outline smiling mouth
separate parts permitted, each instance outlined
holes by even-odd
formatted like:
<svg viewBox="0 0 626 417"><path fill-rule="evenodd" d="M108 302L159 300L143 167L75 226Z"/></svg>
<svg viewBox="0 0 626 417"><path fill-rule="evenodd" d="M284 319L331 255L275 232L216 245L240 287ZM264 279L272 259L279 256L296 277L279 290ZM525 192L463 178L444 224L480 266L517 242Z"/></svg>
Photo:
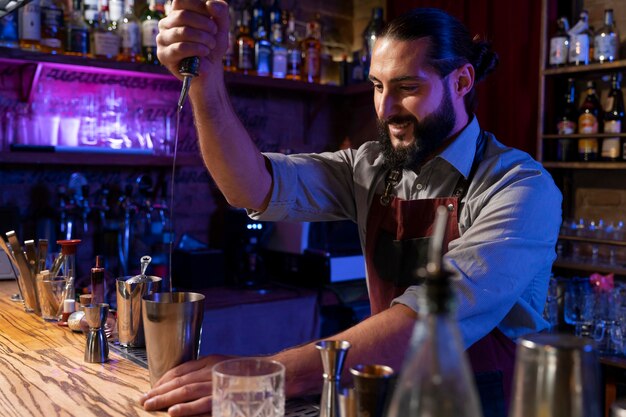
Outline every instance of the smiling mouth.
<svg viewBox="0 0 626 417"><path fill-rule="evenodd" d="M388 125L390 135L402 140L404 140L406 135L412 131L408 129L412 126L412 122L404 122L402 123L394 123Z"/></svg>

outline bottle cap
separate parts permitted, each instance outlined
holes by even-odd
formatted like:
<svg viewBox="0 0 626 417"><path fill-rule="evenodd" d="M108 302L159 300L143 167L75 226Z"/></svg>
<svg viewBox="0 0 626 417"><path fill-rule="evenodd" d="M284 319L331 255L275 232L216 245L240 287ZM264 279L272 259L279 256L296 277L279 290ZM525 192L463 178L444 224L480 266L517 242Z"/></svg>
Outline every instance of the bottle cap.
<svg viewBox="0 0 626 417"><path fill-rule="evenodd" d="M57 244L61 245L61 251L63 255L71 255L76 254L77 246L81 241L80 239L74 239L72 240L57 240Z"/></svg>

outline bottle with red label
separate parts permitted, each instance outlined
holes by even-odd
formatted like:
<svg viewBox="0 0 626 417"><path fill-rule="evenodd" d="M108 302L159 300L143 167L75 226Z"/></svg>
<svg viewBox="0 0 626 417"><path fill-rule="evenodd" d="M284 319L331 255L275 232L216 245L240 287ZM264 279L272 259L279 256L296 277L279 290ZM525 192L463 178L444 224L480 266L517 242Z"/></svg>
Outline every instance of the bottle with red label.
<svg viewBox="0 0 626 417"><path fill-rule="evenodd" d="M316 18L308 22L306 26L306 36L302 43L302 49L304 58L302 75L304 80L311 83L320 83L321 65L321 25L318 19L320 17L316 16Z"/></svg>
<svg viewBox="0 0 626 417"><path fill-rule="evenodd" d="M579 160L584 161L593 161L598 159L598 140L595 135L600 131L600 122L602 119L602 109L597 95L594 81L587 81L586 97L580 108L578 122L578 132L581 134L589 134L593 136L578 139L578 150Z"/></svg>

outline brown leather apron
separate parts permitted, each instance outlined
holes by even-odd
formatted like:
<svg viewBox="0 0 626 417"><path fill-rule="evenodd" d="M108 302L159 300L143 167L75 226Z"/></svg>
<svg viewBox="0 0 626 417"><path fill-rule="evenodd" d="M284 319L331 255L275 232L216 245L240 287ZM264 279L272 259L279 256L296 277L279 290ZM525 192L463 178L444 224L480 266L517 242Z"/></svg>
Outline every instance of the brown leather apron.
<svg viewBox="0 0 626 417"><path fill-rule="evenodd" d="M393 197L387 206L381 203L380 194L374 197L368 214L366 234L365 254L371 309L371 314L376 314L388 308L394 298L398 297L411 285L415 285L420 283L416 275L418 268L425 265L429 240L433 230L436 208L442 205L448 208L449 214L444 242L447 249L448 243L460 236L458 225L461 201L465 194L483 154L486 141L482 132L477 143L477 149L470 175L467 179L461 178L451 197L414 200L404 200ZM495 327L491 332L468 348L467 353L475 375L483 408L484 416L505 416L509 401L515 352L515 344Z"/></svg>

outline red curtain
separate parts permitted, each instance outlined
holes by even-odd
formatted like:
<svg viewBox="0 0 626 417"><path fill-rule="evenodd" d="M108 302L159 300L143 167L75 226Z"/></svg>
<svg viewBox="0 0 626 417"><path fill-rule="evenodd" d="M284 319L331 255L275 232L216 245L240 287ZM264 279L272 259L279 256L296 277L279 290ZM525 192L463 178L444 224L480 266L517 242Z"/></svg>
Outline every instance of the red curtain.
<svg viewBox="0 0 626 417"><path fill-rule="evenodd" d="M461 20L468 28L472 35L478 34L481 38L492 42L493 48L500 58L498 68L478 85L479 104L476 112L482 128L495 134L498 139L505 144L527 151L532 155L536 155L537 133L537 120L540 36L541 32L541 0L531 0L520 2L513 2L498 0L387 0L387 21L415 7L436 7L444 10Z"/></svg>

